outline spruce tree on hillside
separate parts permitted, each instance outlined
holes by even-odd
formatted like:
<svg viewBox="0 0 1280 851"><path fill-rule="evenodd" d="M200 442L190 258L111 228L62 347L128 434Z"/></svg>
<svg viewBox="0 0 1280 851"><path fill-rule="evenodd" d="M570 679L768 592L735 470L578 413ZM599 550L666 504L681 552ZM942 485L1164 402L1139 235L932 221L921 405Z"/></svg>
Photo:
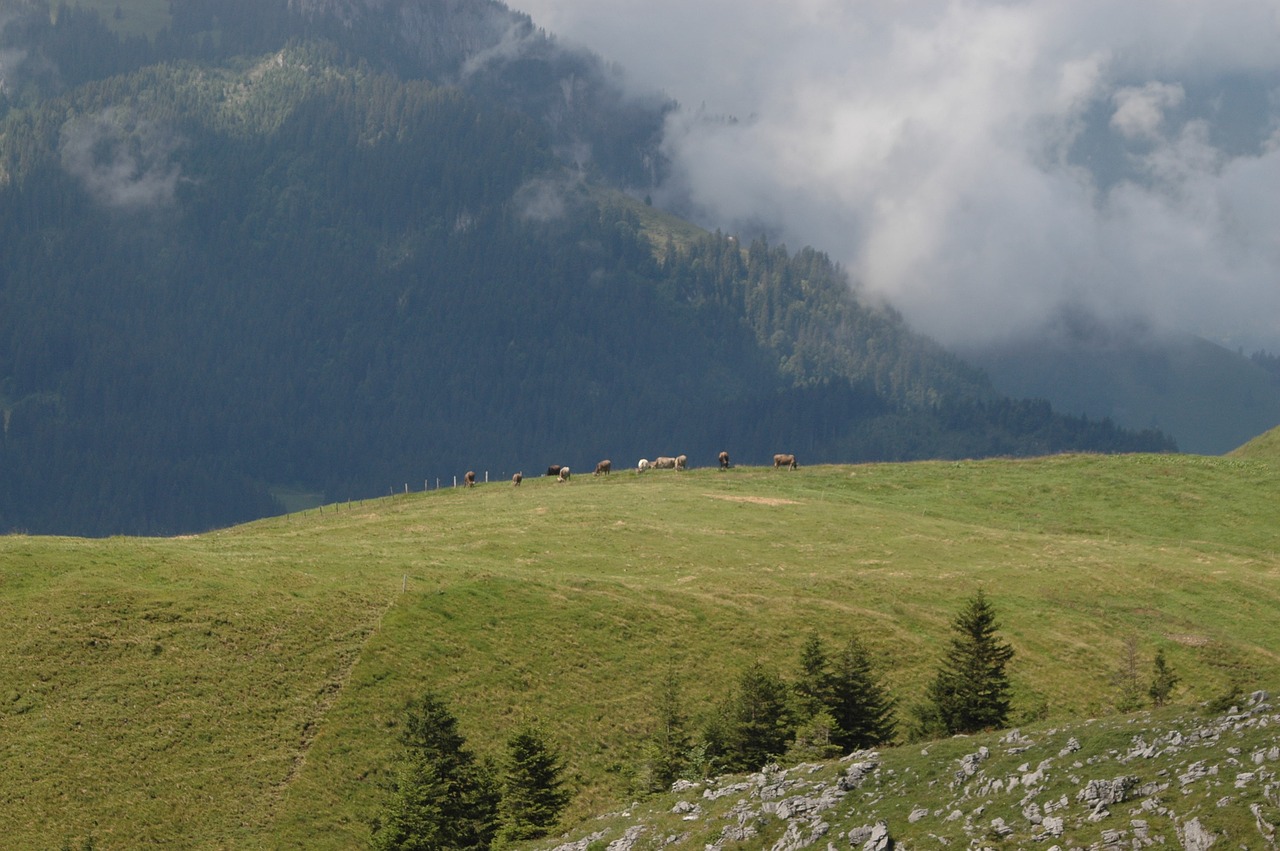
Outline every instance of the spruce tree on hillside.
<svg viewBox="0 0 1280 851"><path fill-rule="evenodd" d="M791 686L794 717L796 724L793 741L786 754L788 761L804 762L828 759L839 755L840 748L834 741L836 723L830 710L833 700L833 682L831 668L823 641L817 632L810 634L801 650L799 676Z"/></svg>
<svg viewBox="0 0 1280 851"><path fill-rule="evenodd" d="M787 699L787 685L775 674L758 663L743 672L729 709L725 734L725 767L732 771L754 771L765 765L770 759L784 754L793 731Z"/></svg>
<svg viewBox="0 0 1280 851"><path fill-rule="evenodd" d="M1138 666L1138 642L1136 637L1130 636L1125 640L1121 664L1112 679L1118 691L1115 701L1115 710L1125 714L1143 707L1142 686L1139 679Z"/></svg>
<svg viewBox="0 0 1280 851"><path fill-rule="evenodd" d="M895 703L874 675L867 648L855 637L850 640L836 661L832 679L832 693L830 709L836 725L832 735L832 740L846 752L888 743L893 739L896 732L894 713Z"/></svg>
<svg viewBox="0 0 1280 851"><path fill-rule="evenodd" d="M801 650L800 667L800 676L793 686L798 721L806 721L825 709L829 709L833 702L833 675L823 642L816 632L810 635Z"/></svg>
<svg viewBox="0 0 1280 851"><path fill-rule="evenodd" d="M644 785L652 791L666 790L683 774L688 760L691 743L687 727L687 719L682 706L679 681L674 670L669 670L663 682L660 693L657 697L657 722L656 729L647 743L645 761L647 770Z"/></svg>
<svg viewBox="0 0 1280 851"><path fill-rule="evenodd" d="M559 755L548 746L542 733L533 727L519 731L508 741L503 790L499 811L500 828L497 835L501 843L540 838L548 835L569 800L569 794L563 787L563 763Z"/></svg>
<svg viewBox="0 0 1280 851"><path fill-rule="evenodd" d="M1165 659L1163 649L1158 649L1155 656L1153 668L1153 677L1148 693L1155 706L1159 707L1165 704L1179 681L1179 677L1175 674Z"/></svg>
<svg viewBox="0 0 1280 851"><path fill-rule="evenodd" d="M498 797L491 771L476 759L457 730L457 720L439 698L429 692L408 704L400 738L401 752L389 799L375 823L372 845L378 851L481 851L490 847L496 824Z"/></svg>
<svg viewBox="0 0 1280 851"><path fill-rule="evenodd" d="M950 647L928 693L948 734L969 733L1005 726L1009 712L1011 688L1005 668L1014 655L1013 648L998 638L995 610L980 589L975 596L969 599L952 624L953 634Z"/></svg>

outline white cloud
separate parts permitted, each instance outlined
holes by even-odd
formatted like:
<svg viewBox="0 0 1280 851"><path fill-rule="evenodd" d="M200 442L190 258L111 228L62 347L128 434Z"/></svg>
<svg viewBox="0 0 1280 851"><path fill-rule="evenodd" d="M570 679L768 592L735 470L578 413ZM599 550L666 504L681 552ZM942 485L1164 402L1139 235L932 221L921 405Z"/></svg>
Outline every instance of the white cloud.
<svg viewBox="0 0 1280 851"><path fill-rule="evenodd" d="M180 167L170 159L177 146L175 137L154 122L137 119L125 110L107 109L95 115L77 117L67 121L61 132L59 147L63 168L81 181L99 202L111 207L136 209L172 203L180 174Z"/></svg>
<svg viewBox="0 0 1280 851"><path fill-rule="evenodd" d="M1119 89L1111 96L1116 108L1109 124L1127 139L1152 139L1158 137L1163 127L1166 110L1179 106L1184 102L1185 92L1182 86L1152 82L1140 87L1125 87Z"/></svg>
<svg viewBox="0 0 1280 851"><path fill-rule="evenodd" d="M626 66L639 87L663 89L687 107L670 121L666 141L679 181L668 188L694 203L710 225L731 229L745 221L765 222L792 245L813 244L842 262L869 292L892 300L920 329L951 342L1016 333L1071 302L1105 313L1137 313L1156 322L1224 340L1280 348L1280 143L1280 11L1273 0L1129 0L1122 4L1093 0L806 0L784 5L743 0L653 0L645 5L606 0L515 0L540 25ZM1220 104L1242 92L1254 98L1234 119ZM736 124L705 116L736 116Z"/></svg>

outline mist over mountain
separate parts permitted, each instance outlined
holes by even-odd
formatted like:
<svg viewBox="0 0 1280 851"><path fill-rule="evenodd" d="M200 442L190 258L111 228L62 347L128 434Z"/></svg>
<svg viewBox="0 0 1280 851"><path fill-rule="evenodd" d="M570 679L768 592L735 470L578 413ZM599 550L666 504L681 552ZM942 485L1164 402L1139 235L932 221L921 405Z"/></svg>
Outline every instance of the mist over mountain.
<svg viewBox="0 0 1280 851"><path fill-rule="evenodd" d="M1192 335L1163 333L1144 325L1107 323L1089 315L1064 312L1029 336L993 343L958 348L961 357L986 371L996 389L1012 396L1050 399L1056 410L1112 421L1126 428L1157 429L1176 438L1180 451L1204 454L1225 454L1280 423L1280 373L1269 367L1276 359L1257 352L1252 358Z"/></svg>
<svg viewBox="0 0 1280 851"><path fill-rule="evenodd" d="M1063 309L1208 339L1231 348L1280 350L1280 304L1273 287L1280 271L1280 237L1273 225L1280 212L1280 13L1270 0L1231 0L1211 6L1140 0L1119 5L1101 0L864 2L809 0L792 4L662 0L641 4L601 0L522 0L515 5L564 37L585 43L625 64L637 84L663 89L683 105L668 118L664 147L673 165L663 196L686 203L702 222L728 230L747 222L782 239L825 246L864 288L899 307L913 326L949 344L997 342L1032 333Z"/></svg>
<svg viewBox="0 0 1280 851"><path fill-rule="evenodd" d="M447 483L470 468L501 477L559 462L581 470L608 456L622 469L641 457L685 453L697 466L727 448L739 463L765 463L777 451L797 452L802 462L1173 449L1170 438L1001 397L982 374L910 328L897 312L860 297L859 285L823 251L699 230L639 200L665 183L662 132L672 105L661 97L628 95L618 72L586 50L565 46L501 4L437 2L298 3L225 0L183 4L150 36L117 34L96 12L31 1L12 6L0 27L0 370L0 530L94 534L194 531L279 511L286 492L332 501Z"/></svg>

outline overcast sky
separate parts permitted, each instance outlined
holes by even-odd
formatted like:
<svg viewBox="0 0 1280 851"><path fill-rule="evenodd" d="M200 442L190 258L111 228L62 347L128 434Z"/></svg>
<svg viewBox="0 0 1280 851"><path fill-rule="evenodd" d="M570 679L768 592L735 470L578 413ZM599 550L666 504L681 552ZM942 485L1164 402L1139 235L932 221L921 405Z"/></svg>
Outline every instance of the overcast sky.
<svg viewBox="0 0 1280 851"><path fill-rule="evenodd" d="M676 190L703 211L702 222L732 232L754 218L794 249L809 243L841 262L867 293L887 297L919 329L950 343L1005 336L1033 327L1065 304L1198 333L1229 345L1280 352L1280 0L1004 0L795 0L788 4L742 0L512 0L511 5L563 40L578 43L623 66L640 89L661 89L685 107L669 122L666 143L677 169Z"/></svg>

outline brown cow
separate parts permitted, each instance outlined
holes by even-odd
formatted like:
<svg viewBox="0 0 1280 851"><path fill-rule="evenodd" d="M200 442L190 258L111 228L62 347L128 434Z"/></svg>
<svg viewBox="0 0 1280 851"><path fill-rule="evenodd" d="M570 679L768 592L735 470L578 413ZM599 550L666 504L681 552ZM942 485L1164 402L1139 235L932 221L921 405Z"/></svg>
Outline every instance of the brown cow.
<svg viewBox="0 0 1280 851"><path fill-rule="evenodd" d="M774 468L786 467L791 470L797 469L798 465L794 454L775 454L774 459Z"/></svg>
<svg viewBox="0 0 1280 851"><path fill-rule="evenodd" d="M468 471L464 477L464 482L466 487L473 487L476 482L476 475L474 471Z"/></svg>
<svg viewBox="0 0 1280 851"><path fill-rule="evenodd" d="M730 457L728 451L721 451L718 457L720 470L728 469L730 466Z"/></svg>
<svg viewBox="0 0 1280 851"><path fill-rule="evenodd" d="M513 486L520 486L523 476L522 472L518 472L512 476L512 482Z"/></svg>
<svg viewBox="0 0 1280 851"><path fill-rule="evenodd" d="M546 474L548 476L558 476L562 467L561 465L555 464L548 467Z"/></svg>
<svg viewBox="0 0 1280 851"><path fill-rule="evenodd" d="M607 459L599 462L596 466L593 476L597 476L602 474L607 475L611 475L611 461Z"/></svg>
<svg viewBox="0 0 1280 851"><path fill-rule="evenodd" d="M651 463L651 469L676 469L677 458L665 456L660 456Z"/></svg>

